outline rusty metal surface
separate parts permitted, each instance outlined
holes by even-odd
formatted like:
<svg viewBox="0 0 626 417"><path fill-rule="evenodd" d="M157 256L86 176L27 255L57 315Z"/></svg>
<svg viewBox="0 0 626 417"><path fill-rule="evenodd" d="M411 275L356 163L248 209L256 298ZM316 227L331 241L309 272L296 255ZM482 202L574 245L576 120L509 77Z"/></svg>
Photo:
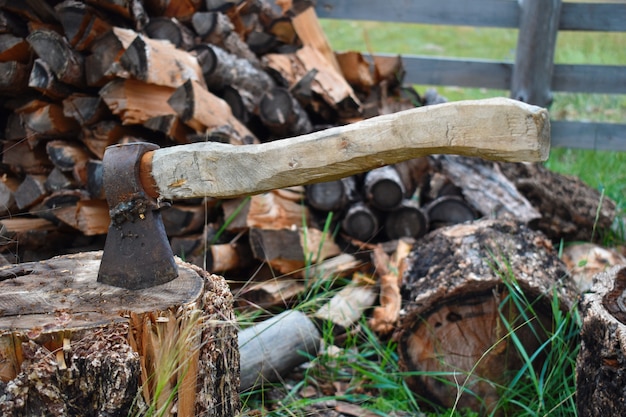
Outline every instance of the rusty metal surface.
<svg viewBox="0 0 626 417"><path fill-rule="evenodd" d="M98 275L98 282L128 289L139 289L153 287L170 281L177 277L178 271L159 211L161 207L157 201L146 194L140 181L139 174L141 156L148 151L158 149L158 145L142 142L114 145L107 148L103 160L103 185L110 210L111 222Z"/></svg>

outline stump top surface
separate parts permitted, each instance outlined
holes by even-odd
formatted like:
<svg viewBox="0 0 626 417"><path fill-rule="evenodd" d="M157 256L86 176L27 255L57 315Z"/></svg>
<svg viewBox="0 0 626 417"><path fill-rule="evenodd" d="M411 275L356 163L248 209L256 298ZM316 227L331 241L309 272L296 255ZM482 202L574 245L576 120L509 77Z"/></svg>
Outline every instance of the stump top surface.
<svg viewBox="0 0 626 417"><path fill-rule="evenodd" d="M196 271L178 260L179 268L179 276L168 283L147 289L133 290L115 287L97 282L97 277L102 251L96 251L56 257L45 261L13 265L0 268L0 329L31 329L35 327L48 327L53 328L64 327L70 323L72 328L120 320L131 312L136 313L164 310L171 306L187 304L198 300L203 293L204 280Z"/></svg>

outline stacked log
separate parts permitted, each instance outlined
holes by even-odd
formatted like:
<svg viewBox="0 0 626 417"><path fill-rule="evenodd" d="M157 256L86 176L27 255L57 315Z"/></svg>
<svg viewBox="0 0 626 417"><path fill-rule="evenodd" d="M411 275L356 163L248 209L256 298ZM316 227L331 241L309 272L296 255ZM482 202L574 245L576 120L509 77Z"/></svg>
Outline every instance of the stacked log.
<svg viewBox="0 0 626 417"><path fill-rule="evenodd" d="M359 53L351 60L359 63L361 77L345 76L342 67L353 68L353 63L335 57L308 2L284 3L282 9L267 0L226 1L147 2L41 1L26 4L0 3L0 105L3 109L0 118L2 153L0 190L3 244L1 250L6 262L33 261L68 252L100 248L110 220L101 185L101 161L106 146L129 141L146 141L165 146L210 140L242 145L279 139L379 114L398 91L385 87L384 96L374 85L385 82L385 72L371 67ZM198 250L214 244L233 246L230 233L215 239L215 233L226 221L220 201L194 201L176 202L165 216L168 233L177 249L197 259L199 252L212 253L221 249ZM234 269L250 250L250 243L240 237L231 253L234 260L210 267ZM363 102L376 103L364 111Z"/></svg>

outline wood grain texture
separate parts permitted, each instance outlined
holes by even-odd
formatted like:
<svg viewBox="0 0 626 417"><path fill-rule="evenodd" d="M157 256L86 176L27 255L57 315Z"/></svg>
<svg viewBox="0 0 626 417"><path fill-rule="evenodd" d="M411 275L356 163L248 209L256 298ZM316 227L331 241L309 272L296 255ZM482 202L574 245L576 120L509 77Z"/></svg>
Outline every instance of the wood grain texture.
<svg viewBox="0 0 626 417"><path fill-rule="evenodd" d="M550 140L548 112L544 109L505 98L455 102L418 108L373 118L352 124L289 139L248 146L235 146L219 143L198 143L153 151L151 172L159 195L166 198L181 199L208 196L220 198L253 194L284 187L332 180L397 162L431 154L455 154L507 161L543 161L548 157Z"/></svg>

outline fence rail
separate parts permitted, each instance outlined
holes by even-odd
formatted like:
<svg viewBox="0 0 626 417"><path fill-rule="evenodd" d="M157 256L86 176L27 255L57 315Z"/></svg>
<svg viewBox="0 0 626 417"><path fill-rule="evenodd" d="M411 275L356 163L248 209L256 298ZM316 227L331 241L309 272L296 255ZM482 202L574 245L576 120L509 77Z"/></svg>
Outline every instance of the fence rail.
<svg viewBox="0 0 626 417"><path fill-rule="evenodd" d="M465 59L403 55L406 72L405 82L415 84L485 88L511 90L511 96L542 106L549 106L551 91L614 94L626 94L626 66L608 65L574 65L553 63L557 30L577 31L626 32L626 3L571 3L558 0L436 0L361 0L357 2L346 0L317 0L316 10L320 18L464 26L510 28L519 28L516 61L511 62L476 59ZM552 145L588 149L626 151L626 124L567 121L552 121Z"/></svg>

